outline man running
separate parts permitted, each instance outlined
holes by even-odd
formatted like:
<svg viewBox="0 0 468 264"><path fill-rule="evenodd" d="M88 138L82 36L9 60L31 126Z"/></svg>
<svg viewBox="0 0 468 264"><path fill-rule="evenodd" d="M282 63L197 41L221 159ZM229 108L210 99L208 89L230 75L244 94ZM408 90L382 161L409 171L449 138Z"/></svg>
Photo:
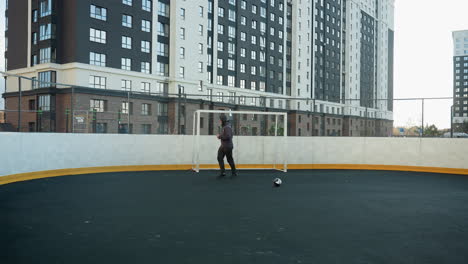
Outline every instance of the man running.
<svg viewBox="0 0 468 264"><path fill-rule="evenodd" d="M221 145L218 150L218 155L217 157L220 168L220 173L218 177L219 178L226 176L225 171L224 160L224 156L226 156L228 162L231 168L232 178L236 177L237 175L234 160L232 156L233 146L233 140L232 142L233 135L231 126L225 115L221 113L220 118L222 129L222 133L217 135L217 138L221 140Z"/></svg>

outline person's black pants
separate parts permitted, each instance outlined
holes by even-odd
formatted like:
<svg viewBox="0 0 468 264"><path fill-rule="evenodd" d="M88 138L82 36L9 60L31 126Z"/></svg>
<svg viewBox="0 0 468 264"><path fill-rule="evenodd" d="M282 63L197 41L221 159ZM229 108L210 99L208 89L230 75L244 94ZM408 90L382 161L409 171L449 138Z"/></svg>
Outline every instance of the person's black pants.
<svg viewBox="0 0 468 264"><path fill-rule="evenodd" d="M221 169L221 173L225 173L224 156L226 156L228 162L231 168L232 173L236 173L236 170L234 160L232 156L232 152L233 148L222 147L222 145L218 150L218 155L217 157L220 169Z"/></svg>

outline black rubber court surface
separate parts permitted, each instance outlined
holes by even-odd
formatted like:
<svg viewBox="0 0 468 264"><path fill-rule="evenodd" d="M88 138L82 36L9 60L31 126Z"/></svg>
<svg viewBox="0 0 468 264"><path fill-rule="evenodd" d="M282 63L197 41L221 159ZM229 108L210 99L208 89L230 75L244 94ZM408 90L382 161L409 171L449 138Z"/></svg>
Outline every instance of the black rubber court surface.
<svg viewBox="0 0 468 264"><path fill-rule="evenodd" d="M397 172L371 171L320 171L291 171L287 173L268 171L241 171L237 179L215 180L216 171L196 173L182 171L158 172L112 173L70 176L29 181L0 186L0 264L16 263L100 263L162 263L167 264L190 263L210 264L239 263L281 264L294 263L468 263L468 176ZM274 177L282 177L282 188L271 188Z"/></svg>

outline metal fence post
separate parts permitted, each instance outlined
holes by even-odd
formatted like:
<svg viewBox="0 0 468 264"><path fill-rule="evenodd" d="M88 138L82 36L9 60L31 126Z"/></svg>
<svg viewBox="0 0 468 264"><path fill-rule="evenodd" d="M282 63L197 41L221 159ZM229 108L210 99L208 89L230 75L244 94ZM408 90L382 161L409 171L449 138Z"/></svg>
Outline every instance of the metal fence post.
<svg viewBox="0 0 468 264"><path fill-rule="evenodd" d="M450 132L450 137L453 138L453 121L454 109L454 105L452 105L451 108L451 117Z"/></svg>
<svg viewBox="0 0 468 264"><path fill-rule="evenodd" d="M128 102L127 100L128 105L127 122L127 134L130 134L130 116L131 110L130 105L131 107L130 100L130 91L128 91L127 96Z"/></svg>
<svg viewBox="0 0 468 264"><path fill-rule="evenodd" d="M71 128L72 126L71 130L73 134L74 132L74 86L72 86L71 91L71 121L72 123Z"/></svg>
<svg viewBox="0 0 468 264"><path fill-rule="evenodd" d="M22 94L22 88L21 77L18 77L18 87L19 91L18 104L18 132L21 132L21 112Z"/></svg>
<svg viewBox="0 0 468 264"><path fill-rule="evenodd" d="M420 99L422 100L422 122L421 133L421 137L424 137L424 99Z"/></svg>

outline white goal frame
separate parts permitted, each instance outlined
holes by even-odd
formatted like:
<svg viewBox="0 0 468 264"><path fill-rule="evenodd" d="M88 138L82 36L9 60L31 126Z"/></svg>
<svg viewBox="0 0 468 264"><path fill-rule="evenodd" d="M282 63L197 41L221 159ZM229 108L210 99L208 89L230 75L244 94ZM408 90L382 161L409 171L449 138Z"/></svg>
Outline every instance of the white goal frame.
<svg viewBox="0 0 468 264"><path fill-rule="evenodd" d="M198 173L201 170L200 165L200 159L199 155L200 151L200 123L201 113L213 113L224 114L228 116L232 116L232 114L239 114L262 115L275 115L275 125L274 136L277 137L278 131L278 117L283 116L284 124L282 145L283 146L278 148L283 152L282 156L283 158L282 162L278 162L279 160L278 153L275 153L274 157L274 163L272 168L264 168L266 169L270 169L282 171L287 173L287 132L287 128L288 120L287 113L283 112L269 112L247 111L218 110L196 110L193 115L193 134L194 142L193 140L192 159L192 170ZM257 168L245 168L245 167L241 169L259 169ZM282 167L277 166L278 164L282 164ZM239 137L237 134L233 136Z"/></svg>

